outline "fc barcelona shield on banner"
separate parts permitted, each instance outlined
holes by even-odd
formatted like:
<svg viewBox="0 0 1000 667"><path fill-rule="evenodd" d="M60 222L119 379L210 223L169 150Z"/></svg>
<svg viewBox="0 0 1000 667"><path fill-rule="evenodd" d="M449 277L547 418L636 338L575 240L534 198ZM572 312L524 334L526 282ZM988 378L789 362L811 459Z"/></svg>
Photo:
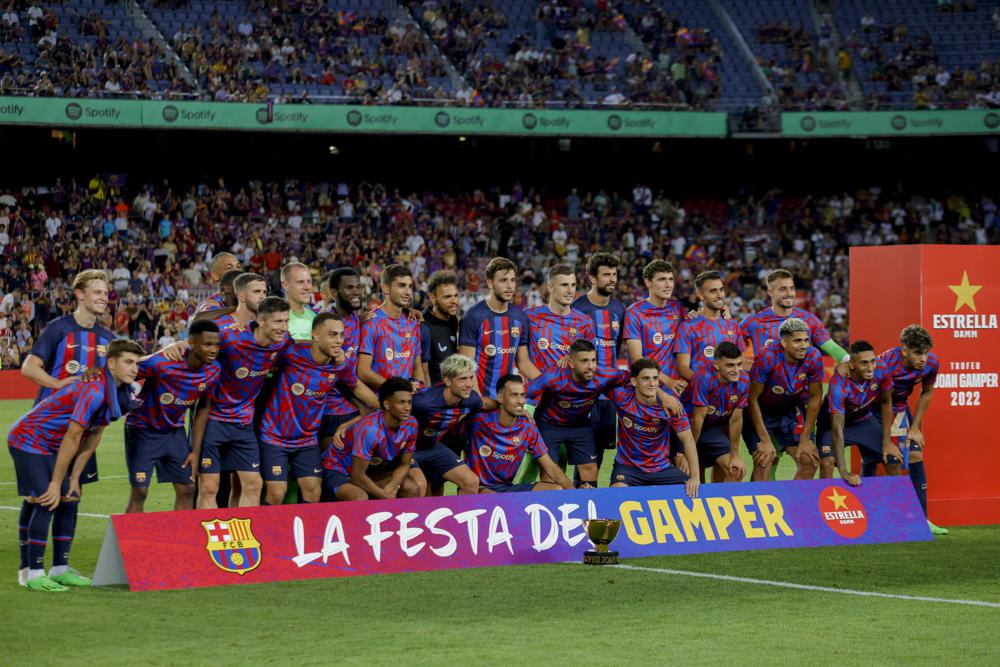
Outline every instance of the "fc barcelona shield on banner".
<svg viewBox="0 0 1000 667"><path fill-rule="evenodd" d="M259 567L262 557L261 546L252 533L250 519L235 519L215 519L201 523L207 534L208 539L206 547L215 565L223 570L242 575Z"/></svg>

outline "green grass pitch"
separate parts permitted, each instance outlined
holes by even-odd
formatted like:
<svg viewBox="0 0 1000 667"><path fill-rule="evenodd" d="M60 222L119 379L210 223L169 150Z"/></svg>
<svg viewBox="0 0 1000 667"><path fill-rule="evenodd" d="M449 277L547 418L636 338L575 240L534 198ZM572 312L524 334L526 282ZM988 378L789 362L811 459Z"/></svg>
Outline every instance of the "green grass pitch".
<svg viewBox="0 0 1000 667"><path fill-rule="evenodd" d="M33 594L17 586L16 511L0 509L0 604L5 611L2 651L4 665L100 664L105 665L389 664L468 665L776 664L1000 664L1000 608L884 598L699 578L659 572L598 568L570 564L462 570L134 594L121 587L73 591L59 595ZM727 553L631 560L630 565L903 595L1000 603L1000 527L954 528L950 535L928 543ZM85 488L82 512L104 514L123 510L128 494L120 423L110 427L99 451L102 482ZM72 561L85 575L93 572L107 520L81 516ZM10 458L0 461L0 507L19 507ZM30 402L0 401L0 428L4 434ZM172 501L169 485L152 488L149 510L168 509ZM789 477L792 466L786 460L779 477Z"/></svg>

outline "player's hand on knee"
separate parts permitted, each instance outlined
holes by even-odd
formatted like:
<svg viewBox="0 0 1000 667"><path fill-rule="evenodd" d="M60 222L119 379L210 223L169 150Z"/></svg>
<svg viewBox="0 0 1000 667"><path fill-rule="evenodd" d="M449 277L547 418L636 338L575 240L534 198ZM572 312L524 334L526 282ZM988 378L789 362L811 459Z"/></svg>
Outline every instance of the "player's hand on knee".
<svg viewBox="0 0 1000 667"><path fill-rule="evenodd" d="M37 497L37 503L51 510L55 510L59 505L61 498L60 486L51 481L45 493Z"/></svg>
<svg viewBox="0 0 1000 667"><path fill-rule="evenodd" d="M686 456L682 453L680 453L675 456L674 461L675 466L682 472L686 475L690 475L691 473L689 462L687 461Z"/></svg>
<svg viewBox="0 0 1000 667"><path fill-rule="evenodd" d="M757 467L765 467L769 465L774 461L776 455L776 451L770 440L761 440L756 450L752 455L752 459Z"/></svg>
<svg viewBox="0 0 1000 667"><path fill-rule="evenodd" d="M819 465L819 453L815 443L807 439L800 442L798 460L803 465L810 465L814 467Z"/></svg>
<svg viewBox="0 0 1000 667"><path fill-rule="evenodd" d="M82 487L79 482L79 480L75 480L71 479L68 488L66 496L73 499L73 500L78 501L82 498Z"/></svg>
<svg viewBox="0 0 1000 667"><path fill-rule="evenodd" d="M900 462L903 458L901 451L893 442L887 442L883 444L882 452L883 454L883 464L890 463L889 459L894 457L896 460L891 462Z"/></svg>
<svg viewBox="0 0 1000 667"><path fill-rule="evenodd" d="M731 454L729 457L728 468L730 477L742 481L746 473L746 467L744 462L740 456Z"/></svg>

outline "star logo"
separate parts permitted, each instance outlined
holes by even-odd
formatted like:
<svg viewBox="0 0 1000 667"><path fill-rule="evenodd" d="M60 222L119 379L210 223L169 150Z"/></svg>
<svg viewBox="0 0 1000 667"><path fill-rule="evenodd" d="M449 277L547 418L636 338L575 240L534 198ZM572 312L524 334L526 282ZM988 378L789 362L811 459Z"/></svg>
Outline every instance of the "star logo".
<svg viewBox="0 0 1000 667"><path fill-rule="evenodd" d="M974 285L970 283L967 271L963 271L962 282L957 285L948 285L948 287L956 296L954 311L957 312L964 306L968 306L973 312L977 312L974 297L982 288L982 285Z"/></svg>
<svg viewBox="0 0 1000 667"><path fill-rule="evenodd" d="M847 497L846 495L841 495L835 487L832 495L826 497L833 502L834 509L847 509L846 501Z"/></svg>

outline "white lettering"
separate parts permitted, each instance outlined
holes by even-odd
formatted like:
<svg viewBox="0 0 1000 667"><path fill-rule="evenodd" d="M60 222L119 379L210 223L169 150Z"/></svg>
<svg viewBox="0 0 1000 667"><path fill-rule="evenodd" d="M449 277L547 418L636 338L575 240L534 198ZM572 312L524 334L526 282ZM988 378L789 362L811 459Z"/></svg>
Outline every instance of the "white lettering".
<svg viewBox="0 0 1000 667"><path fill-rule="evenodd" d="M363 538L371 547L376 560L380 562L381 556L381 543L393 535L392 531L385 531L381 530L381 523L386 520L392 517L392 513L388 512L378 512L365 518L370 525L371 529L370 533Z"/></svg>
<svg viewBox="0 0 1000 667"><path fill-rule="evenodd" d="M396 517L400 525L397 534L400 540L400 547L407 557L412 557L418 553L425 546L425 542L421 542L410 546L410 540L418 537L424 532L423 529L408 526L409 522L417 517L418 513L411 513L403 512Z"/></svg>
<svg viewBox="0 0 1000 667"><path fill-rule="evenodd" d="M453 555L457 549L457 542L450 532L437 528L437 523L442 519L452 516L452 511L447 507L434 510L427 517L425 523L428 529L432 534L447 537L448 541L443 547L430 547L430 550L436 555L443 558Z"/></svg>
<svg viewBox="0 0 1000 667"><path fill-rule="evenodd" d="M531 520L532 542L532 548L539 552L547 550L554 546L558 537L558 531L555 517L549 509L541 504L533 503L525 508L525 512L529 513ZM542 512L549 518L549 529L547 534L543 539L541 536L541 522Z"/></svg>
<svg viewBox="0 0 1000 667"><path fill-rule="evenodd" d="M486 509L475 509L464 512L455 515L455 520L459 523L463 523L467 524L468 535L470 546L474 555L478 555L478 517L486 513Z"/></svg>
<svg viewBox="0 0 1000 667"><path fill-rule="evenodd" d="M514 553L512 542L512 534L510 533L505 513L501 507L495 507L490 520L489 531L487 542L489 552L492 553L495 547L505 543L512 556Z"/></svg>
<svg viewBox="0 0 1000 667"><path fill-rule="evenodd" d="M350 565L348 553L349 545L345 539L343 524L337 515L331 515L328 520L324 534L322 551L305 553L304 525L300 517L296 516L293 523L293 533L297 554L293 559L297 566L302 567L315 560L322 557L324 564L328 562L329 558L338 554L342 556L346 565Z"/></svg>

